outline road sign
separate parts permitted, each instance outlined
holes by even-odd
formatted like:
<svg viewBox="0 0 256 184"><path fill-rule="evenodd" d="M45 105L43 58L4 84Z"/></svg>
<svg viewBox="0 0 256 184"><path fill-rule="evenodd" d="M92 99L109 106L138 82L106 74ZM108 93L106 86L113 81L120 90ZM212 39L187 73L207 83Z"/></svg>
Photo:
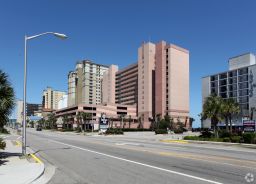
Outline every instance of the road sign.
<svg viewBox="0 0 256 184"><path fill-rule="evenodd" d="M254 120L244 120L243 123L244 132L255 132L256 130L256 126L255 128L256 125Z"/></svg>
<svg viewBox="0 0 256 184"><path fill-rule="evenodd" d="M106 130L108 127L108 119L107 119L105 114L102 114L100 118L100 127L98 127L102 130Z"/></svg>

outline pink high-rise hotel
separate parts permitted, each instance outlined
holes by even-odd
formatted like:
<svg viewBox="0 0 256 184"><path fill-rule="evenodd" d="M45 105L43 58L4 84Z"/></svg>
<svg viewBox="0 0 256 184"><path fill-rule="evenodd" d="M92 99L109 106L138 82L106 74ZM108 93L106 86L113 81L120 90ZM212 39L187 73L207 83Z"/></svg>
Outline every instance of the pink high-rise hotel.
<svg viewBox="0 0 256 184"><path fill-rule="evenodd" d="M169 115L175 122L180 121L184 123L188 128L189 114L189 51L176 45L166 43L164 40L156 44L150 42L142 44L138 51L138 62L118 71L113 67L109 68L108 72L113 78L113 73L116 72L115 82L110 82L109 77L104 77L102 83L103 86L109 86L103 88L102 91L103 99L113 99L110 101L104 101L112 104L115 96L115 104L132 105L136 105L138 118L142 123L144 128L149 128L152 120L158 115L162 117ZM110 89L115 89L115 91ZM108 96L109 94L112 98Z"/></svg>

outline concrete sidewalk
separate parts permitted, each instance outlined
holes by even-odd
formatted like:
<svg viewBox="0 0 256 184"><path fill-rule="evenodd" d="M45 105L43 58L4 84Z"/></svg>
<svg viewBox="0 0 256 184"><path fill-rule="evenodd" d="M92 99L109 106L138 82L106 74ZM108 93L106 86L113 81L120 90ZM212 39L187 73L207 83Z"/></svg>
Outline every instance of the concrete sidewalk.
<svg viewBox="0 0 256 184"><path fill-rule="evenodd" d="M6 146L5 150L1 150L0 153L0 179L1 183L10 184L27 184L32 183L38 179L44 172L44 164L30 156L24 157L21 154L21 144L19 141L11 140L5 140L6 144Z"/></svg>

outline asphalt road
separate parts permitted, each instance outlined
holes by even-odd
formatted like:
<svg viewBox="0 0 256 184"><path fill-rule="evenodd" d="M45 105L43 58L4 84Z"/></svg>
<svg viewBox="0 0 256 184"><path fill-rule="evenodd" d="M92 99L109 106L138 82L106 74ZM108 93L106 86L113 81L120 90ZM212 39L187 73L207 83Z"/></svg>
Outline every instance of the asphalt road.
<svg viewBox="0 0 256 184"><path fill-rule="evenodd" d="M28 129L27 141L29 146L38 153L43 160L56 168L55 173L49 182L51 184L85 184L89 183L98 184L172 184L217 183L226 183L235 184L248 183L245 179L245 175L250 172L256 176L256 149L243 148L235 146L223 146L177 143L166 143L160 142L152 138L144 138L121 136L95 136L67 135L63 133L49 132L46 131L38 132L32 129ZM255 179L252 183L256 183Z"/></svg>

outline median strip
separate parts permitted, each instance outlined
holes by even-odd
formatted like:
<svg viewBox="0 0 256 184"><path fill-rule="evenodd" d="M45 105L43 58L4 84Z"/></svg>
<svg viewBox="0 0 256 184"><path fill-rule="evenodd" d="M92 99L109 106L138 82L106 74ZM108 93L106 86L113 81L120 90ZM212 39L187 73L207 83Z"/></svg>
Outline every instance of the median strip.
<svg viewBox="0 0 256 184"><path fill-rule="evenodd" d="M189 141L181 140L160 140L160 142L172 143L176 143L187 144L188 142Z"/></svg>

